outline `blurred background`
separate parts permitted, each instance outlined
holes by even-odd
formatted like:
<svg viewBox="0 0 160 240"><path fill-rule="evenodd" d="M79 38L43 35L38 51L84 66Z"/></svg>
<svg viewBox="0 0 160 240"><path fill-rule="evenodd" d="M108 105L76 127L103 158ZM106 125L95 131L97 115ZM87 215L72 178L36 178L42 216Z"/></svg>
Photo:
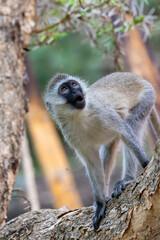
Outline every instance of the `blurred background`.
<svg viewBox="0 0 160 240"><path fill-rule="evenodd" d="M16 181L8 211L8 220L18 215L31 209L35 210L41 208L58 208L66 205L70 208L77 208L81 206L88 206L92 205L93 201L91 188L83 166L76 157L73 152L64 141L62 136L58 129L46 111L43 105L43 95L47 84L54 74L61 72L72 75L79 76L87 81L89 85L104 76L117 70L115 64L114 58L112 54L103 54L97 47L92 47L89 40L85 38L79 33L68 33L66 37L59 37L53 45L34 48L26 54L26 63L27 73L29 77L29 83L26 91L29 98L29 111L26 118L26 141L22 150L23 159ZM155 26L150 33L150 37L144 42L140 32L137 38L134 34L135 29L131 31L130 39L123 39L124 54L122 58L125 71L129 71L136 72L152 82L157 91L159 91L160 53L160 27ZM110 189L111 194L114 184L121 178L121 165L122 159L121 152L119 152L114 170L111 178ZM149 130L151 137L146 137L144 146L150 158L153 151L155 140L153 133ZM155 14L159 15L159 11L156 7L156 0L148 2L155 7ZM28 183L32 178L35 183L31 183L33 189L28 190ZM28 169L25 164L24 161L31 161L31 165ZM133 55L131 51L131 47L133 52L137 51L137 55L132 59ZM36 206L32 205L32 200L36 201ZM156 104L160 104L158 98ZM146 9L151 7L147 4ZM132 44L137 42L136 46ZM149 77L151 73L153 78ZM132 42L133 37L135 37L134 41Z"/></svg>

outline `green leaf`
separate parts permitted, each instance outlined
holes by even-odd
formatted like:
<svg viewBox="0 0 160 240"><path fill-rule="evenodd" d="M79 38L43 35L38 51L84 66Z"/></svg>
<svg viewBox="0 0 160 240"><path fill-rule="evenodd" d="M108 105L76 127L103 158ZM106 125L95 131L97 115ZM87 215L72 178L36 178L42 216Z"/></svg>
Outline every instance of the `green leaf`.
<svg viewBox="0 0 160 240"><path fill-rule="evenodd" d="M46 38L46 37L45 33L41 33L40 36L40 42L43 42Z"/></svg>
<svg viewBox="0 0 160 240"><path fill-rule="evenodd" d="M99 37L99 38L103 36L104 35L104 31L101 27L101 29L99 29L97 33L97 37Z"/></svg>
<svg viewBox="0 0 160 240"><path fill-rule="evenodd" d="M63 4L67 4L69 2L66 0L58 0L56 1Z"/></svg>
<svg viewBox="0 0 160 240"><path fill-rule="evenodd" d="M135 16L134 23L137 24L143 22L145 17L144 15L136 17Z"/></svg>
<svg viewBox="0 0 160 240"><path fill-rule="evenodd" d="M73 5L75 2L75 0L69 0L70 5Z"/></svg>

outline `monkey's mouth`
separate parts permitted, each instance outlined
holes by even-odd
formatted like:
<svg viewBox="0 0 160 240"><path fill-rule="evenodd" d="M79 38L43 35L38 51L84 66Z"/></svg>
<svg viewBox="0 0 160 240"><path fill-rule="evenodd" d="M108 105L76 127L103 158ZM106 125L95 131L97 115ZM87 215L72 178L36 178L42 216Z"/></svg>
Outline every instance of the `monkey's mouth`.
<svg viewBox="0 0 160 240"><path fill-rule="evenodd" d="M79 103L83 101L85 99L81 96L78 96L75 101L77 102L75 103Z"/></svg>
<svg viewBox="0 0 160 240"><path fill-rule="evenodd" d="M75 98L75 102L74 106L78 109L83 109L85 106L85 100L83 95L79 95Z"/></svg>

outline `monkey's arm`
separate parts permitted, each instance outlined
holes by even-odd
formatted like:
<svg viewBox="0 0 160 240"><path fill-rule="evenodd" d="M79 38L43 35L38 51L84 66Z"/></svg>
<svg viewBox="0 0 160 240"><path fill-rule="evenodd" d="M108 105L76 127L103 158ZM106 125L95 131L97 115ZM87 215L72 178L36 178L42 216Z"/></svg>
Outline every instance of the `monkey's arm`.
<svg viewBox="0 0 160 240"><path fill-rule="evenodd" d="M92 220L93 222L93 226L95 232L98 228L101 220L104 216L105 210L105 194L104 171L102 165L102 163L99 157L99 154L98 149L94 148L94 146L90 146L86 149L81 149L78 153L79 156L86 169L92 188L94 196L95 202L94 207L95 205L95 214Z"/></svg>
<svg viewBox="0 0 160 240"><path fill-rule="evenodd" d="M149 162L149 160L145 153L144 152L141 148L136 138L136 137L133 132L129 125L126 123L124 123L125 127L125 131L122 134L122 139L125 144L131 149L137 158L142 167L145 168Z"/></svg>

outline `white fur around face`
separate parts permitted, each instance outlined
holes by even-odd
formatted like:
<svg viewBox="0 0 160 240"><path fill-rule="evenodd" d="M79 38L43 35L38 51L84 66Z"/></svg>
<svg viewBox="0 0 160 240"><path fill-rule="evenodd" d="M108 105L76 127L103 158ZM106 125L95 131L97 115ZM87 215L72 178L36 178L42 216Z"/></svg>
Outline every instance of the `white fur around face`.
<svg viewBox="0 0 160 240"><path fill-rule="evenodd" d="M57 83L52 86L48 88L47 89L45 93L44 100L47 108L51 113L53 118L56 119L58 114L57 112L60 108L64 108L63 109L62 111L67 114L72 109L73 111L73 107L69 104L67 104L67 102L65 98L58 93L58 90L61 85L69 80L74 80L78 82L83 90L83 94L85 95L87 91L87 84L82 80L80 78L68 75L66 75L67 77L58 81ZM51 79L51 82L55 80L53 79L55 78Z"/></svg>

